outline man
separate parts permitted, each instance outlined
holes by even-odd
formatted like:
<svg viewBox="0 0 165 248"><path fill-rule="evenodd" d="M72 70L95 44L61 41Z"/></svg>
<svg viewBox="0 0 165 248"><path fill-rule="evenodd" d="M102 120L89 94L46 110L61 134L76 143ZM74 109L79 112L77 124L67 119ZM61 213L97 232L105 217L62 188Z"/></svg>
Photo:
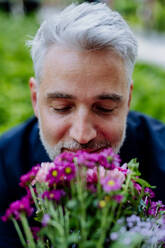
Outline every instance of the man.
<svg viewBox="0 0 165 248"><path fill-rule="evenodd" d="M159 122L143 115L133 112L128 113L130 105L133 85L132 80L132 73L137 51L137 46L135 38L127 24L118 13L112 11L103 4L95 4L85 3L80 5L71 5L62 12L42 24L33 41L29 42L32 47L32 57L34 65L35 77L30 79L30 86L32 102L36 118L31 119L2 136L0 142L0 174L1 214L3 214L9 203L23 195L18 186L20 176L25 173L33 166L38 163L55 159L56 155L64 151L76 151L81 149L91 152L97 152L109 146L120 153L123 163L136 157L140 163L142 176L152 184L158 187L158 199L165 199L163 190L165 171L165 126ZM9 223L1 223L0 236L0 247L19 247L13 230Z"/></svg>

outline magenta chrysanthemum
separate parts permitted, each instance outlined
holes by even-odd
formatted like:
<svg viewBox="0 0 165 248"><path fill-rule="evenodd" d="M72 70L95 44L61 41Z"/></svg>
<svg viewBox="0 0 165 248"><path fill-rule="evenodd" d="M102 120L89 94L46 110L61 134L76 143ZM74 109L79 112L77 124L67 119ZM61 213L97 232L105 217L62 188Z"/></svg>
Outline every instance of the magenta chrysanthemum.
<svg viewBox="0 0 165 248"><path fill-rule="evenodd" d="M86 167L91 169L95 167L98 162L98 156L100 156L96 153L88 153L84 151L81 150L79 151L75 154L77 164L80 166L86 166Z"/></svg>
<svg viewBox="0 0 165 248"><path fill-rule="evenodd" d="M117 194L119 195L114 195L113 198L117 203L120 203L123 199L123 195Z"/></svg>
<svg viewBox="0 0 165 248"><path fill-rule="evenodd" d="M75 153L71 152L64 152L60 154L55 158L54 163L57 164L61 163L61 161L65 161L70 162L72 163L75 155Z"/></svg>
<svg viewBox="0 0 165 248"><path fill-rule="evenodd" d="M50 185L57 184L60 180L62 178L63 172L62 174L62 169L60 167L54 166L54 167L50 169L47 175L46 180L49 184Z"/></svg>
<svg viewBox="0 0 165 248"><path fill-rule="evenodd" d="M76 167L73 163L65 162L65 164L63 168L63 172L64 178L65 179L69 181L73 179L74 177L75 179L76 173Z"/></svg>
<svg viewBox="0 0 165 248"><path fill-rule="evenodd" d="M65 191L63 190L54 189L50 191L45 191L42 196L43 199L46 198L50 200L54 200L58 202L61 198L62 197L65 195Z"/></svg>
<svg viewBox="0 0 165 248"><path fill-rule="evenodd" d="M36 175L40 168L40 165L38 165L34 166L31 170L31 171L26 174L21 176L19 185L22 187L23 187L27 188L29 184L33 181Z"/></svg>
<svg viewBox="0 0 165 248"><path fill-rule="evenodd" d="M18 220L19 218L20 220L20 215L21 213L25 213L28 217L29 216L33 213L33 208L31 207L31 203L28 197L26 196L24 197L20 200L14 201L16 202L11 203L5 214L2 218L3 221L7 221L10 217L13 217Z"/></svg>
<svg viewBox="0 0 165 248"><path fill-rule="evenodd" d="M120 166L120 159L118 154L114 154L116 153L111 149L113 148L108 148L110 149L104 149L101 153L100 151L98 161L100 165L107 169L110 169L111 170L115 168L116 167Z"/></svg>

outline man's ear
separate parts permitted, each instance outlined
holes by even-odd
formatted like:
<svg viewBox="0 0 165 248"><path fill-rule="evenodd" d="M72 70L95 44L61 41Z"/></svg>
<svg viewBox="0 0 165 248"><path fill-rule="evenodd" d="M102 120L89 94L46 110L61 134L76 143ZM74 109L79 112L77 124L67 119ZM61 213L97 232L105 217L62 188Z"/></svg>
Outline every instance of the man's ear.
<svg viewBox="0 0 165 248"><path fill-rule="evenodd" d="M32 77L31 79L30 77L29 84L31 95L31 99L34 112L36 117L38 117L38 107L37 100L38 102L37 95L37 84L36 80Z"/></svg>
<svg viewBox="0 0 165 248"><path fill-rule="evenodd" d="M130 110L130 106L132 97L133 85L133 81L132 81L130 86L129 87L129 96L128 103L128 107Z"/></svg>

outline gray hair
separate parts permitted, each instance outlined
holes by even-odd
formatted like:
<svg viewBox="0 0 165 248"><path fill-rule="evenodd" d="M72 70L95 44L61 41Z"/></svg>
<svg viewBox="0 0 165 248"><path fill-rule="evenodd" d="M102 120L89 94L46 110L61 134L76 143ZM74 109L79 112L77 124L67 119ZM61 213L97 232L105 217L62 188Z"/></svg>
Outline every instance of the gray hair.
<svg viewBox="0 0 165 248"><path fill-rule="evenodd" d="M49 19L44 21L39 29L36 34L33 40L28 42L31 47L31 51L32 59L34 64L34 68L36 79L39 82L41 78L41 74L42 68L44 62L44 58L46 54L49 47L56 44L58 45L62 45L76 49L96 50L107 49L112 49L121 56L124 60L126 69L126 73L129 83L131 83L132 75L133 70L137 53L137 43L135 38L131 30L128 25L124 20L119 13L111 10L106 4L100 3L83 3L78 5L72 4L59 13Z"/></svg>

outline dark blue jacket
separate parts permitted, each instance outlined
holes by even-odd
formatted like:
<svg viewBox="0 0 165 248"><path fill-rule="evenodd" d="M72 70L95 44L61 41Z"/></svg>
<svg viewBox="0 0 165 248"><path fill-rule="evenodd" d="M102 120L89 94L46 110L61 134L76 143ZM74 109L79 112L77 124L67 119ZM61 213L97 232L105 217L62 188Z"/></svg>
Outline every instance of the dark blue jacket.
<svg viewBox="0 0 165 248"><path fill-rule="evenodd" d="M32 118L25 123L13 129L1 136L0 141L0 215L3 215L10 202L20 198L25 193L18 185L20 176L30 170L30 168L38 163L49 161L49 159L40 141L39 136L37 118ZM133 158L137 158L140 164L140 169L143 178L149 181L151 185L157 185L156 191L157 199L165 201L165 129L165 125L156 120L139 113L130 112L128 116L126 138L120 153L123 163L128 162ZM18 248L20 247L16 233L11 223L2 223L0 220L0 248Z"/></svg>

